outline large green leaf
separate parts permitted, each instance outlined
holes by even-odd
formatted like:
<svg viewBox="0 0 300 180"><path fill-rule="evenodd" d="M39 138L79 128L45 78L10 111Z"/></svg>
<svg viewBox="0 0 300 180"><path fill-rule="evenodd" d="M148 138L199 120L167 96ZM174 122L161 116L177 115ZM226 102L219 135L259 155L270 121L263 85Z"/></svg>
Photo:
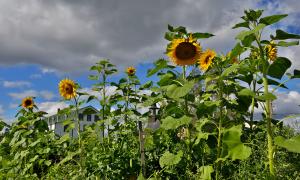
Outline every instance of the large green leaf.
<svg viewBox="0 0 300 180"><path fill-rule="evenodd" d="M278 40L293 39L300 39L300 35L296 34L291 34L279 29L277 30L276 31L276 35L275 37L271 36L273 39Z"/></svg>
<svg viewBox="0 0 300 180"><path fill-rule="evenodd" d="M266 16L266 17L260 19L259 23L265 24L266 25L270 25L275 23L288 16L287 14L281 14L279 15Z"/></svg>
<svg viewBox="0 0 300 180"><path fill-rule="evenodd" d="M239 55L244 51L244 49L241 45L240 43L237 43L231 51L230 55L230 59L231 59L238 56Z"/></svg>
<svg viewBox="0 0 300 180"><path fill-rule="evenodd" d="M271 93L266 93L268 94L265 94L258 96L255 97L256 99L264 101L269 100L274 100L278 98L273 94Z"/></svg>
<svg viewBox="0 0 300 180"><path fill-rule="evenodd" d="M157 60L154 64L155 66L155 68L151 69L149 69L147 73L147 77L149 77L153 75L162 69L168 67L167 62L165 59L161 59Z"/></svg>
<svg viewBox="0 0 300 180"><path fill-rule="evenodd" d="M170 98L177 99L184 96L188 94L194 86L194 81L190 81L184 84L182 85L184 86L178 86L174 84L170 85L166 87L166 92L167 90L166 95Z"/></svg>
<svg viewBox="0 0 300 180"><path fill-rule="evenodd" d="M159 162L159 163L162 168L175 165L179 163L183 155L183 152L180 150L176 155L171 153L168 151L167 151L160 157Z"/></svg>
<svg viewBox="0 0 300 180"><path fill-rule="evenodd" d="M168 118L162 119L161 129L162 128L167 130L174 129L175 129L179 127L180 126L189 124L191 121L191 117L185 116L182 117L178 119L174 118L170 116L166 117Z"/></svg>
<svg viewBox="0 0 300 180"><path fill-rule="evenodd" d="M238 92L239 97L240 96L249 96L254 97L255 95L255 93L251 90L247 88L242 89L240 92Z"/></svg>
<svg viewBox="0 0 300 180"><path fill-rule="evenodd" d="M232 29L238 28L241 27L249 28L249 22L243 22L239 23L232 27Z"/></svg>
<svg viewBox="0 0 300 180"><path fill-rule="evenodd" d="M213 167L211 166L201 166L198 170L199 177L198 175L197 179L202 180L209 180L213 179L211 177L211 173L215 172L214 171Z"/></svg>
<svg viewBox="0 0 300 180"><path fill-rule="evenodd" d="M222 154L227 158L231 158L232 160L239 159L241 160L246 159L251 155L251 148L247 146L246 146L241 142L240 138L242 134L242 126L240 125L236 126L234 126L229 129L226 129L223 133L222 141L223 143L223 152Z"/></svg>
<svg viewBox="0 0 300 180"><path fill-rule="evenodd" d="M299 45L299 41L290 41L292 42L279 41L277 44L277 46L280 46L285 47Z"/></svg>
<svg viewBox="0 0 300 180"><path fill-rule="evenodd" d="M276 145L277 145L281 147L285 148L289 151L293 152L300 153L300 135L293 137L289 139L285 139L285 138L281 136L277 136L274 140Z"/></svg>
<svg viewBox="0 0 300 180"><path fill-rule="evenodd" d="M238 64L234 64L232 65L226 69L225 69L221 75L221 77L225 77L234 72L238 72L237 71L239 67L239 65Z"/></svg>
<svg viewBox="0 0 300 180"><path fill-rule="evenodd" d="M241 31L236 37L236 39L238 39L242 41L243 41L245 37L257 32L264 28L266 25L264 24L259 24L254 28L256 29L245 31Z"/></svg>
<svg viewBox="0 0 300 180"><path fill-rule="evenodd" d="M295 69L294 71L294 75L291 77L292 79L296 78L300 78L300 70Z"/></svg>
<svg viewBox="0 0 300 180"><path fill-rule="evenodd" d="M281 79L283 75L284 75L288 68L290 68L292 63L291 62L288 58L282 57L278 57L270 66L269 68L268 75L274 78Z"/></svg>
<svg viewBox="0 0 300 180"><path fill-rule="evenodd" d="M192 36L194 38L200 39L204 38L208 38L214 36L213 34L208 33L204 33L196 32L198 33L193 33Z"/></svg>

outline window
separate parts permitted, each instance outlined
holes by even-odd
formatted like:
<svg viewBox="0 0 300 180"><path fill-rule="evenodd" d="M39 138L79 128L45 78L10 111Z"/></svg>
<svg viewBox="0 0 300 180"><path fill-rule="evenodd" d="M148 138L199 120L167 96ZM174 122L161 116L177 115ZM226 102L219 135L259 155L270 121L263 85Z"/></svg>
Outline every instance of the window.
<svg viewBox="0 0 300 180"><path fill-rule="evenodd" d="M87 116L87 121L91 121L91 115L89 113Z"/></svg>
<svg viewBox="0 0 300 180"><path fill-rule="evenodd" d="M64 132L67 132L67 128L68 130L69 125L65 125L64 128Z"/></svg>
<svg viewBox="0 0 300 180"><path fill-rule="evenodd" d="M94 120L95 122L99 121L99 116L97 115L94 116Z"/></svg>
<svg viewBox="0 0 300 180"><path fill-rule="evenodd" d="M81 122L83 119L83 114L79 113L79 117L78 117Z"/></svg>

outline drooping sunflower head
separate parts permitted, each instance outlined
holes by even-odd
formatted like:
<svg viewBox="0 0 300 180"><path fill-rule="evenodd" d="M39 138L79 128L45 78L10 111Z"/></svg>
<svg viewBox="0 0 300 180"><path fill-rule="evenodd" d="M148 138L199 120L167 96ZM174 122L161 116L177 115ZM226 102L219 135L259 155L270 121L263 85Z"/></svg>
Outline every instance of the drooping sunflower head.
<svg viewBox="0 0 300 180"><path fill-rule="evenodd" d="M34 102L32 97L25 97L22 101L22 106L23 108L32 109L34 105Z"/></svg>
<svg viewBox="0 0 300 180"><path fill-rule="evenodd" d="M208 49L201 55L199 62L200 66L200 68L201 70L206 71L208 69L216 55L215 51Z"/></svg>
<svg viewBox="0 0 300 180"><path fill-rule="evenodd" d="M77 93L76 92L76 86L73 80L67 79L68 78L61 80L59 84L59 92L62 97L68 100L75 97Z"/></svg>
<svg viewBox="0 0 300 180"><path fill-rule="evenodd" d="M270 44L266 45L265 48L266 53L268 57L271 61L274 61L277 57L277 49L275 44L274 41L271 41Z"/></svg>
<svg viewBox="0 0 300 180"><path fill-rule="evenodd" d="M232 64L238 64L239 62L237 57L235 56L231 57L231 51L227 53L229 54L225 55L228 56L226 57L230 59L229 63Z"/></svg>
<svg viewBox="0 0 300 180"><path fill-rule="evenodd" d="M126 74L127 72L128 76L132 76L135 75L136 71L137 70L133 67L131 66L126 69Z"/></svg>
<svg viewBox="0 0 300 180"><path fill-rule="evenodd" d="M190 37L186 39L184 38L173 39L169 45L168 46L167 50L167 54L174 64L181 66L194 64L199 60L201 52L201 47L195 40L195 39L190 36Z"/></svg>

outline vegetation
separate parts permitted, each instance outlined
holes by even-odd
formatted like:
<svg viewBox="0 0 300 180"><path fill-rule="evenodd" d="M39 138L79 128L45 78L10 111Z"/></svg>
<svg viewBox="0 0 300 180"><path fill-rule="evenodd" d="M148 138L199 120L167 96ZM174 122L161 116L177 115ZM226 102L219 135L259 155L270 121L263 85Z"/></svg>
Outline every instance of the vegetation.
<svg viewBox="0 0 300 180"><path fill-rule="evenodd" d="M59 85L60 94L67 101L72 102L69 108L60 111L59 114L67 114L73 111L78 112L78 108L89 102L98 102L101 108L99 116L102 120L78 133L78 138L70 138L68 134L60 137L48 129L47 123L43 119L46 113L38 110L34 103L34 97L27 97L23 101L15 123L10 127L10 131L1 137L0 156L0 179L196 179L296 179L300 177L300 135L283 126L281 121L273 118L272 101L276 100L275 89L286 88L285 83L293 78L300 78L300 71L287 72L291 65L289 58L277 56L277 47L286 47L300 44L293 39L300 39L299 35L291 34L279 29L267 40L262 34L263 29L286 17L286 14L261 17L263 10L247 10L241 21L232 28L245 28L236 37L237 43L227 55L218 54L212 49L202 50L200 43L201 39L213 37L210 33L188 32L185 27L173 27L169 25L165 37L170 42L166 49L170 60L160 59L155 62L153 68L148 70L148 77L156 76L160 79L156 82L150 81L140 84L139 78L135 75L136 69L130 66L126 71L126 76L117 82L110 81L109 77L118 71L108 60L101 60L90 68L93 74L88 77L95 82L92 89L98 92L101 97L82 92L79 85L69 79L62 80ZM254 121L255 107L260 106L264 111L261 121ZM79 118L64 121L70 130L79 126ZM160 122L160 127L146 126L150 116ZM138 108L159 105L158 112L153 109L143 113ZM111 86L118 88L114 95L107 94L107 90ZM1 121L0 128L8 125ZM245 123L249 124L250 128L245 127Z"/></svg>

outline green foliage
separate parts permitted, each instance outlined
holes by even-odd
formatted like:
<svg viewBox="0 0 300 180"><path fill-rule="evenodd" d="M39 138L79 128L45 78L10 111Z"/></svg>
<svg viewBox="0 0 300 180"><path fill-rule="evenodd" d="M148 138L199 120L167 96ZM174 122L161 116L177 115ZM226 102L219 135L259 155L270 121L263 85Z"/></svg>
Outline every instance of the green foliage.
<svg viewBox="0 0 300 180"><path fill-rule="evenodd" d="M276 145L280 146L281 147L285 148L290 151L293 152L300 153L300 135L294 137L293 138L287 139L286 139L281 136L276 137L274 140Z"/></svg>

